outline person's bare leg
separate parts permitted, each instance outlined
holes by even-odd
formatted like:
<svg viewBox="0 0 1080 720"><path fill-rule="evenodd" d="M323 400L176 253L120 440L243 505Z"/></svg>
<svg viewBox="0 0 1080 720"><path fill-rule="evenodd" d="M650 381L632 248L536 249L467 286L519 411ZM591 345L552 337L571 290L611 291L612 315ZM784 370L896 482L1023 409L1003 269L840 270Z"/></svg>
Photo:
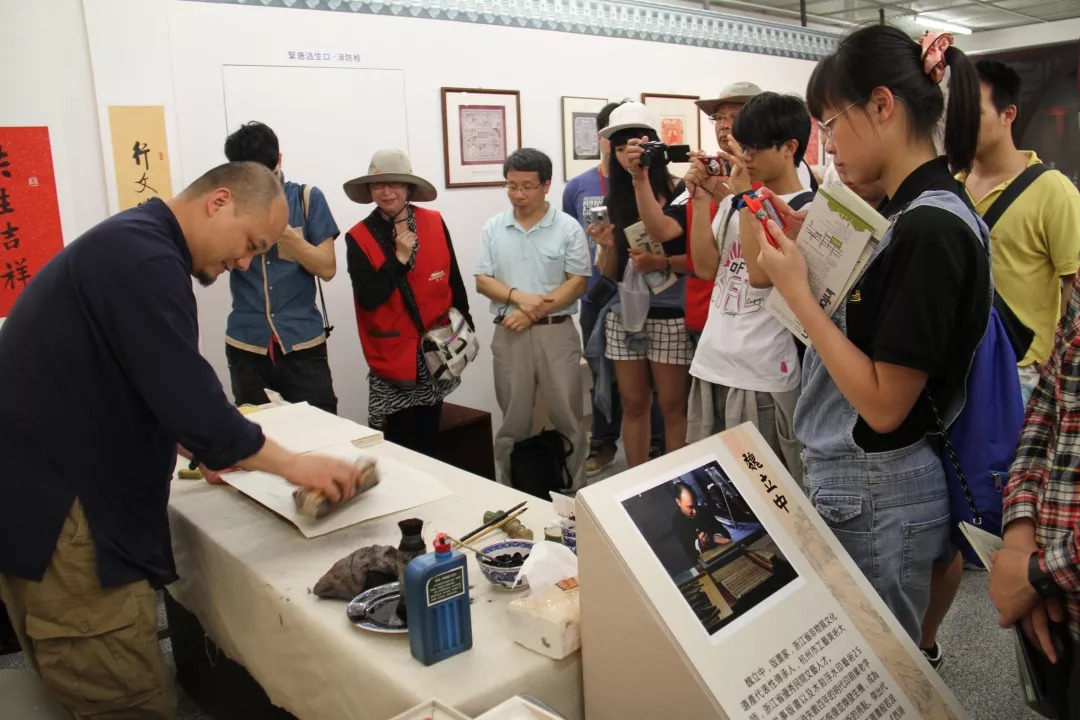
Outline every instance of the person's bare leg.
<svg viewBox="0 0 1080 720"><path fill-rule="evenodd" d="M628 467L633 468L648 461L650 437L650 409L652 401L652 389L648 373L647 360L613 361L623 409L622 436Z"/></svg>
<svg viewBox="0 0 1080 720"><path fill-rule="evenodd" d="M932 572L929 604L924 616L920 649L932 650L937 641L937 633L956 596L963 577L963 555L958 552L950 561L934 563Z"/></svg>
<svg viewBox="0 0 1080 720"><path fill-rule="evenodd" d="M687 445L687 409L690 381L689 366L658 363L651 363L651 368L657 391L660 406L664 419L666 451L670 453Z"/></svg>

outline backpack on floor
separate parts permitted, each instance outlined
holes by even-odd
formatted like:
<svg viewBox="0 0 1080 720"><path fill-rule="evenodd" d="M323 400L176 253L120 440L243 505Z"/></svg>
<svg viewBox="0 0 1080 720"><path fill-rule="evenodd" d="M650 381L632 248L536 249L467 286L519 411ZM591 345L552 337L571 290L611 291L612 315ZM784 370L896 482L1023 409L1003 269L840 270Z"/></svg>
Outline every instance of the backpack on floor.
<svg viewBox="0 0 1080 720"><path fill-rule="evenodd" d="M545 500L550 500L549 492L563 493L571 488L573 480L566 461L574 451L573 443L561 433L553 429L545 429L538 434L515 443L510 456L511 474L510 483L515 489Z"/></svg>

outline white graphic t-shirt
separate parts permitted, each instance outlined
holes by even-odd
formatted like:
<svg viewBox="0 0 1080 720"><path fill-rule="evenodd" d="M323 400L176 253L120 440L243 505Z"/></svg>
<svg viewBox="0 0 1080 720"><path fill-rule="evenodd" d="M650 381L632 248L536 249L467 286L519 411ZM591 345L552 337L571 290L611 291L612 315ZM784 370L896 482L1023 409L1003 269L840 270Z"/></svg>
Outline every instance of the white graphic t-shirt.
<svg viewBox="0 0 1080 720"><path fill-rule="evenodd" d="M720 234L730 212L731 198L721 202L713 222L713 230L721 255L707 320L690 369L691 375L709 383L758 392L782 392L798 389L800 381L800 368L794 337L765 307L765 301L772 288L756 289L750 286L748 269L739 237L739 218L737 213L732 216L722 239ZM781 196L786 202L806 191Z"/></svg>

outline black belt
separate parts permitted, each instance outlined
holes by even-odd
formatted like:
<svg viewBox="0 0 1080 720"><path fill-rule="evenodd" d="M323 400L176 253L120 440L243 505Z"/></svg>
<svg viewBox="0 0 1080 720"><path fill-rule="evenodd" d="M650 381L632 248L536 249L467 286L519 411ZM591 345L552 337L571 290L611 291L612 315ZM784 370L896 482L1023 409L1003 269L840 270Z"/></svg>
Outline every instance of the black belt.
<svg viewBox="0 0 1080 720"><path fill-rule="evenodd" d="M533 323L535 325L551 325L560 324L569 320L571 316L567 315L560 315L558 316L549 316L545 317L540 320Z"/></svg>

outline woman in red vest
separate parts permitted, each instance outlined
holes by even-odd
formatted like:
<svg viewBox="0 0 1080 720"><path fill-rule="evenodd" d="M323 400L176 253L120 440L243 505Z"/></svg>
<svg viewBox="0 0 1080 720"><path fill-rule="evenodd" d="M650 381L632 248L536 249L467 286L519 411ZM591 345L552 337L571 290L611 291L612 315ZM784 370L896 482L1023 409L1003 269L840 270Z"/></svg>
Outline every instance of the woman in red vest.
<svg viewBox="0 0 1080 720"><path fill-rule="evenodd" d="M456 308L473 328L467 296L448 231L439 212L414 206L414 202L434 201L438 193L429 182L413 174L408 156L401 150L380 150L373 155L367 175L345 182L344 189L349 199L361 204L376 203L376 209L347 233L347 268L353 285L358 332L369 369L369 426L383 431L386 440L435 457L443 399L460 385L460 378L433 379L421 354L421 326L425 331L446 325L450 308Z"/></svg>

